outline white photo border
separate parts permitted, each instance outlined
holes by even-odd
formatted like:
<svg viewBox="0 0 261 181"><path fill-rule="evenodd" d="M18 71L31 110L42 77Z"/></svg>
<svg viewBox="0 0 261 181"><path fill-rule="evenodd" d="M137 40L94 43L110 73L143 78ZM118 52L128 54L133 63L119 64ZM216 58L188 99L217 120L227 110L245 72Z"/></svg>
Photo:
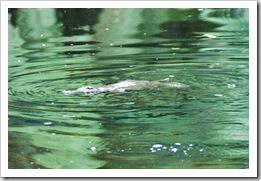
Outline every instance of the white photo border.
<svg viewBox="0 0 261 181"><path fill-rule="evenodd" d="M257 1L1 1L1 177L257 177L257 94L257 11ZM79 7L100 8L184 8L249 8L249 36L249 117L249 169L8 169L8 35L8 8L81 8Z"/></svg>

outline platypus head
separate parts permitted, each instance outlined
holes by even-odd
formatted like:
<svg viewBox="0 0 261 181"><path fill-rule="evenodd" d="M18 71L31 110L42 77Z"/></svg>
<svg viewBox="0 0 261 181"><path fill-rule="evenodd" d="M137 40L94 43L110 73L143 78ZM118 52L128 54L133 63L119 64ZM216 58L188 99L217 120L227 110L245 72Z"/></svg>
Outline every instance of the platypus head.
<svg viewBox="0 0 261 181"><path fill-rule="evenodd" d="M97 93L97 88L96 88L89 86L85 86L87 87L82 87L77 89L78 92L83 92L88 94L92 94Z"/></svg>

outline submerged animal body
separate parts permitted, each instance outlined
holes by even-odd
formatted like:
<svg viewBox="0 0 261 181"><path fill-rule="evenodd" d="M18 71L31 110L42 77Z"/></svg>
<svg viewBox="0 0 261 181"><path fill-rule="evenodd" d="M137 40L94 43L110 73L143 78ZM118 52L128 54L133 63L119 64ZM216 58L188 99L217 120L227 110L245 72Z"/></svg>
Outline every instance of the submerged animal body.
<svg viewBox="0 0 261 181"><path fill-rule="evenodd" d="M120 82L103 86L87 86L81 87L75 90L62 91L65 94L84 93L91 94L107 92L124 92L127 90L138 90L151 87L156 87L161 86L173 88L182 89L188 88L190 86L180 83L177 82L165 83L157 81L152 81L140 80L142 81L134 80L126 80Z"/></svg>

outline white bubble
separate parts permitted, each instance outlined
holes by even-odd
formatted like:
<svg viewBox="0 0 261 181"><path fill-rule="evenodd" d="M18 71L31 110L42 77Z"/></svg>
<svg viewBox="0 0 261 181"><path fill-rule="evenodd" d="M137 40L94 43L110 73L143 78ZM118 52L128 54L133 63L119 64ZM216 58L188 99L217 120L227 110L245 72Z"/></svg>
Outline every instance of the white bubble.
<svg viewBox="0 0 261 181"><path fill-rule="evenodd" d="M90 149L93 151L97 150L96 149L96 147L92 146Z"/></svg>
<svg viewBox="0 0 261 181"><path fill-rule="evenodd" d="M227 87L230 88L235 88L237 86L234 84L227 84Z"/></svg>
<svg viewBox="0 0 261 181"><path fill-rule="evenodd" d="M179 151L178 150L177 148L171 148L170 151L175 152Z"/></svg>
<svg viewBox="0 0 261 181"><path fill-rule="evenodd" d="M170 48L173 50L179 50L181 48Z"/></svg>
<svg viewBox="0 0 261 181"><path fill-rule="evenodd" d="M214 94L214 96L218 97L222 97L224 95L220 94Z"/></svg>
<svg viewBox="0 0 261 181"><path fill-rule="evenodd" d="M44 125L51 125L53 123L51 122L44 122Z"/></svg>
<svg viewBox="0 0 261 181"><path fill-rule="evenodd" d="M164 145L159 144L155 144L151 147L154 148L160 148Z"/></svg>
<svg viewBox="0 0 261 181"><path fill-rule="evenodd" d="M205 34L202 36L209 38L217 38L217 36L209 34Z"/></svg>
<svg viewBox="0 0 261 181"><path fill-rule="evenodd" d="M188 154L186 150L183 150L184 155L187 156L188 156Z"/></svg>
<svg viewBox="0 0 261 181"><path fill-rule="evenodd" d="M68 118L75 117L75 115L63 115L64 118Z"/></svg>

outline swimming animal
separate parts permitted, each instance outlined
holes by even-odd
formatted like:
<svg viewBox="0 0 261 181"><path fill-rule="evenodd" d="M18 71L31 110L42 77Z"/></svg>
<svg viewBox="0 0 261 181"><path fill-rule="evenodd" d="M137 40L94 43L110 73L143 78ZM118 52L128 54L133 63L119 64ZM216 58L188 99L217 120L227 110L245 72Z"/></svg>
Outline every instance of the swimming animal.
<svg viewBox="0 0 261 181"><path fill-rule="evenodd" d="M65 94L84 93L91 94L107 92L124 92L127 90L138 90L151 87L155 87L162 86L172 88L181 89L185 89L189 87L188 85L176 82L167 83L165 82L154 81L138 80L126 80L117 83L101 86L87 86L81 87L75 90L66 90L62 92Z"/></svg>

